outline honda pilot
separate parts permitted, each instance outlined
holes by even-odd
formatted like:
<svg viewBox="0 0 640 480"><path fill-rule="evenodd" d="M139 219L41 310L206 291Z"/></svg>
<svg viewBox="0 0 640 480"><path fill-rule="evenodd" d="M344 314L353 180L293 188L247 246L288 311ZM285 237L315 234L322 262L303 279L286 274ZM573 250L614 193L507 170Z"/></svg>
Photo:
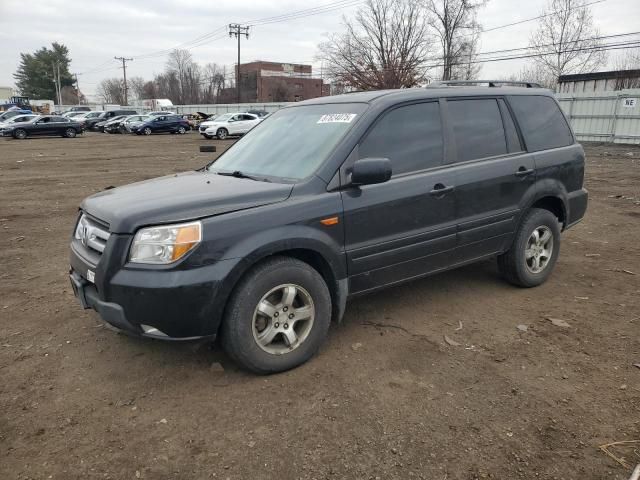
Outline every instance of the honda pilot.
<svg viewBox="0 0 640 480"><path fill-rule="evenodd" d="M245 368L262 374L289 370L309 360L324 342L331 321L341 321L348 299L495 256L504 279L519 287L537 287L549 278L560 254L561 233L581 220L587 208L587 192L583 187L585 155L553 95L546 89L500 85L493 87L437 85L431 88L362 92L305 101L281 109L263 121L210 164L197 171L175 174L103 191L83 200L70 245L70 281L82 307L96 310L104 321L131 335L167 340L218 339L230 357Z"/></svg>

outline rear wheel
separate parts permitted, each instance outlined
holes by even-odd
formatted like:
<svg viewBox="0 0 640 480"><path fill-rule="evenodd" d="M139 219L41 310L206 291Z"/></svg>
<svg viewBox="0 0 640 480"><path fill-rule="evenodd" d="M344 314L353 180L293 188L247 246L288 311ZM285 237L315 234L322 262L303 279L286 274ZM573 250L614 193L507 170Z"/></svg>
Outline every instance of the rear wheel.
<svg viewBox="0 0 640 480"><path fill-rule="evenodd" d="M498 266L501 273L506 280L515 285L523 287L532 287L537 286L545 282L551 274L558 257L560 249L560 225L555 215L549 211L544 209L533 208L525 214L512 245L508 251L498 257Z"/></svg>
<svg viewBox="0 0 640 480"><path fill-rule="evenodd" d="M14 138L19 139L24 139L27 137L27 133L26 130L22 129L16 129L13 134Z"/></svg>
<svg viewBox="0 0 640 480"><path fill-rule="evenodd" d="M185 134L186 132L186 130L184 126L180 126L177 131L180 134Z"/></svg>
<svg viewBox="0 0 640 480"><path fill-rule="evenodd" d="M64 133L64 136L67 138L72 138L76 137L77 133L75 129L71 128L67 128Z"/></svg>
<svg viewBox="0 0 640 480"><path fill-rule="evenodd" d="M219 140L223 140L227 138L228 134L228 130L225 128L219 128L217 131L216 135Z"/></svg>
<svg viewBox="0 0 640 480"><path fill-rule="evenodd" d="M221 333L222 347L236 362L245 368L260 374L275 373L291 369L309 360L316 352L325 339L329 327L331 315L331 298L326 284L320 274L306 263L289 257L274 257L259 265L249 272L236 288L227 306Z"/></svg>

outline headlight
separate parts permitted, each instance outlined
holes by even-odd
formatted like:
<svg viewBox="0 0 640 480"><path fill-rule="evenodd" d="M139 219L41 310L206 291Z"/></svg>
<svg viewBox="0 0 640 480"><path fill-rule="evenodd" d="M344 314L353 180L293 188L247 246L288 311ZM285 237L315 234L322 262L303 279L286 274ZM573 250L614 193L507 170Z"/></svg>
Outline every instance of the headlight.
<svg viewBox="0 0 640 480"><path fill-rule="evenodd" d="M130 251L129 260L135 263L158 264L170 264L180 259L199 244L202 238L202 226L200 221L190 223L143 228L136 233Z"/></svg>

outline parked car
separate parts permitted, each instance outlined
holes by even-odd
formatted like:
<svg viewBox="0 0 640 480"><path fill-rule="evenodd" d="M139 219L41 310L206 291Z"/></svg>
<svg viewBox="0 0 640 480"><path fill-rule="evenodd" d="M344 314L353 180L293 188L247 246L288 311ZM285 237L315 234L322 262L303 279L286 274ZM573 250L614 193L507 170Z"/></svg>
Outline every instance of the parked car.
<svg viewBox="0 0 640 480"><path fill-rule="evenodd" d="M88 106L75 106L71 108L70 111L74 112L78 111L79 112L90 112L91 110L92 109Z"/></svg>
<svg viewBox="0 0 640 480"><path fill-rule="evenodd" d="M129 109L120 109L118 110L111 110L103 112L96 118L87 119L85 123L86 129L96 130L96 124L98 123L105 122L119 116L135 115L139 112Z"/></svg>
<svg viewBox="0 0 640 480"><path fill-rule="evenodd" d="M143 123L151 118L147 115L132 115L127 117L121 122L119 127L120 133L132 133L134 129Z"/></svg>
<svg viewBox="0 0 640 480"><path fill-rule="evenodd" d="M175 112L167 111L154 111L147 113L147 115L152 116L173 115L177 114Z"/></svg>
<svg viewBox="0 0 640 480"><path fill-rule="evenodd" d="M127 115L122 115L118 116L115 116L107 120L104 120L95 124L93 128L95 130L101 131L102 132L106 132L106 127L113 124L114 125L118 125L119 121L127 117L125 116Z"/></svg>
<svg viewBox="0 0 640 480"><path fill-rule="evenodd" d="M30 110L20 109L13 109L15 110L10 110L0 113L0 122L3 122L13 117L19 115L32 114L34 113Z"/></svg>
<svg viewBox="0 0 640 480"><path fill-rule="evenodd" d="M349 298L496 256L499 270L508 282L521 287L534 287L547 281L558 259L562 232L578 223L586 212L588 195L583 186L585 156L550 89L505 87L436 87L363 92L304 101L278 110L204 169L160 178L100 192L82 201L70 248L71 283L82 307L96 309L105 321L131 334L168 340L220 337L223 348L243 367L262 374L287 370L307 361L323 343L331 320L340 321Z"/></svg>
<svg viewBox="0 0 640 480"><path fill-rule="evenodd" d="M246 113L239 113L235 114L229 113L220 116L210 122L203 122L200 128L200 132L205 138L210 139L216 137L221 140L226 139L228 136L245 134L262 121L258 116ZM205 125L204 132L201 128Z"/></svg>
<svg viewBox="0 0 640 480"><path fill-rule="evenodd" d="M87 124L91 121L96 120L105 112L101 111L92 111L90 112L85 112L84 115L80 116L74 118L75 121L77 121L82 124L85 129L87 129Z"/></svg>
<svg viewBox="0 0 640 480"><path fill-rule="evenodd" d="M113 134L116 133L120 133L120 127L123 121L127 119L130 116L124 115L120 116L114 117L113 118L105 122L103 126L102 125L102 129L105 133L109 133Z"/></svg>
<svg viewBox="0 0 640 480"><path fill-rule="evenodd" d="M0 123L0 128L6 126L10 125L14 123L28 122L40 116L41 115L35 114L24 114L20 115L17 115L10 118L5 121L1 122Z"/></svg>
<svg viewBox="0 0 640 480"><path fill-rule="evenodd" d="M188 122L178 115L159 115L157 116L151 116L144 122L136 126L133 132L139 135L150 135L153 133L176 133L183 134L190 130Z"/></svg>
<svg viewBox="0 0 640 480"><path fill-rule="evenodd" d="M87 113L85 112L87 111L68 111L61 115L66 118L71 118L80 117Z"/></svg>
<svg viewBox="0 0 640 480"><path fill-rule="evenodd" d="M41 116L25 122L11 124L4 127L0 130L3 136L9 136L18 139L23 139L33 136L61 136L69 138L73 138L84 131L80 123L76 122L71 119L60 116Z"/></svg>
<svg viewBox="0 0 640 480"><path fill-rule="evenodd" d="M194 114L190 114L182 115L182 118L186 120L189 124L192 130L198 130L201 123L207 120L211 116L201 112L197 112Z"/></svg>

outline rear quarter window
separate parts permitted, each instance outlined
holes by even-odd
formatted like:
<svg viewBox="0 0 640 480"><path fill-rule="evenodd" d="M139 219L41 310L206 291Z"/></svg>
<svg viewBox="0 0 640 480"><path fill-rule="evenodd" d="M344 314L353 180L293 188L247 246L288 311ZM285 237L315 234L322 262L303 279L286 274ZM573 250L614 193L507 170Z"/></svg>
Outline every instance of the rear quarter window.
<svg viewBox="0 0 640 480"><path fill-rule="evenodd" d="M552 97L545 96L510 96L509 101L521 129L528 151L537 151L551 149L570 145L574 142L572 134L567 122L559 107Z"/></svg>

